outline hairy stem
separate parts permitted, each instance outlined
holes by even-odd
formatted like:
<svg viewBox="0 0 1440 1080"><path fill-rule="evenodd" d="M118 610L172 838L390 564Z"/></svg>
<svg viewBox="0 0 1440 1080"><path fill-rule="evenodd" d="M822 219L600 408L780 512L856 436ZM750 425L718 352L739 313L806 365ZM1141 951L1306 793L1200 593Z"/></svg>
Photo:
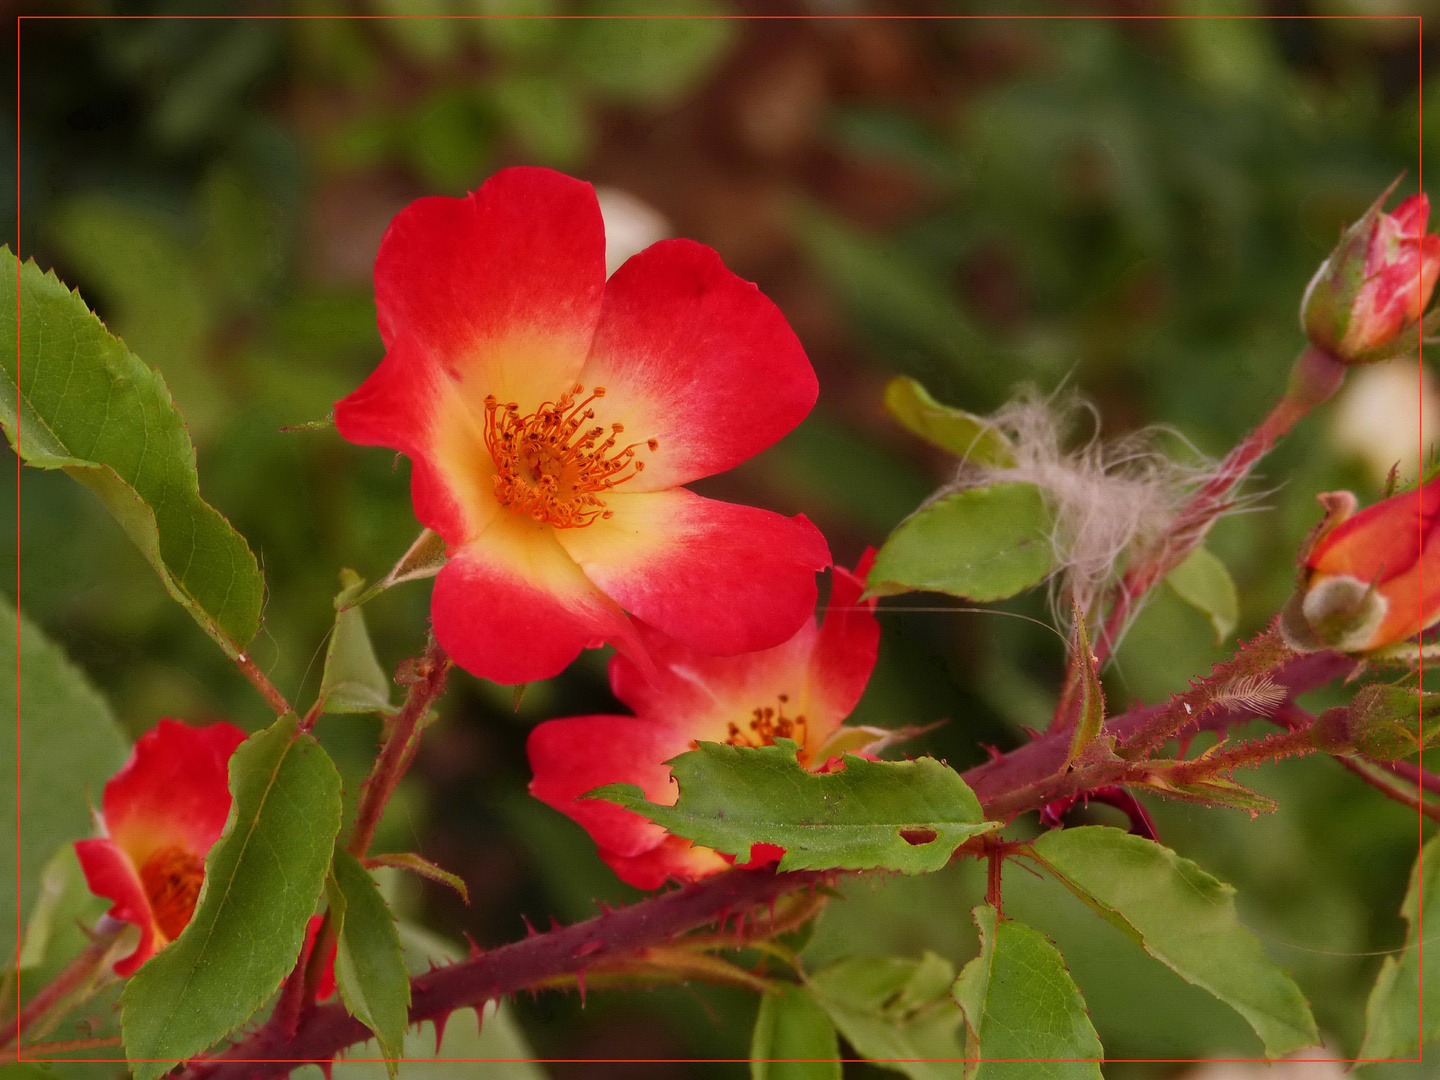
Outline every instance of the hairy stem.
<svg viewBox="0 0 1440 1080"><path fill-rule="evenodd" d="M386 805L414 755L412 743L418 725L430 705L443 691L450 661L441 648L432 640L423 656L413 666L412 681L403 706L390 724L385 744L364 784L364 793L358 810L355 826L347 846L348 851L360 858L366 854Z"/></svg>
<svg viewBox="0 0 1440 1080"><path fill-rule="evenodd" d="M1149 556L1127 570L1117 587L1102 631L1093 645L1098 664L1110 655L1142 598L1202 542L1209 528L1228 507L1231 493L1247 476L1256 463L1316 405L1330 397L1342 384L1346 368L1342 362L1309 346L1297 361L1286 393L1263 420L1224 459L1207 482L1190 499L1164 537Z"/></svg>

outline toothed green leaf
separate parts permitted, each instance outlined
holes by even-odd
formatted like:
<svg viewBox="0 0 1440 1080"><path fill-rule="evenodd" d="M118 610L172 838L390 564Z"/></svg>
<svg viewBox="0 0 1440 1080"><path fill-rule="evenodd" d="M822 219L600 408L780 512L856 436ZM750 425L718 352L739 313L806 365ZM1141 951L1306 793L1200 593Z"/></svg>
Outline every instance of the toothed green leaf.
<svg viewBox="0 0 1440 1080"><path fill-rule="evenodd" d="M681 792L673 807L648 801L639 787L628 784L607 785L584 796L612 801L645 816L672 833L747 861L753 844L772 844L786 849L779 869L888 869L912 874L939 870L963 841L1000 826L984 820L979 801L957 773L932 757L900 762L872 761L845 754L845 769L820 775L799 766L795 741L783 739L768 747L739 747L705 742L668 762Z"/></svg>

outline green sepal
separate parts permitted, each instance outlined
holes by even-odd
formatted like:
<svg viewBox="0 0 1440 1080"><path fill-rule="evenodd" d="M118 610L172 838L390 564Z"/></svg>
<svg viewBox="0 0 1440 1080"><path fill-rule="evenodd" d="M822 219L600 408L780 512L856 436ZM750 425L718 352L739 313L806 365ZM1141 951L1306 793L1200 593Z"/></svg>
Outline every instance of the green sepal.
<svg viewBox="0 0 1440 1080"><path fill-rule="evenodd" d="M325 713L384 713L390 711L390 681L377 658L366 627L363 610L353 602L364 590L364 580L353 571L345 569L340 572L341 590L334 600L336 618L327 649L319 694Z"/></svg>

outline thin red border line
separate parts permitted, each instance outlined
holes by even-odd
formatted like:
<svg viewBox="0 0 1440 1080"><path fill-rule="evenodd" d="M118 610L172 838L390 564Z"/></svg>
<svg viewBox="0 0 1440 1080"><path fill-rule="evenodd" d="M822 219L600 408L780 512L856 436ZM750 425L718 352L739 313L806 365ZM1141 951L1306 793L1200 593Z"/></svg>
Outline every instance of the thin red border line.
<svg viewBox="0 0 1440 1080"><path fill-rule="evenodd" d="M351 20L396 19L519 19L586 20L683 19L692 22L814 22L818 20L889 20L893 22L989 22L996 20L1062 22L1127 22L1131 20L1222 19L1266 20L1270 22L1321 19L1421 19L1417 14L19 14L15 19L46 19L61 23L76 20L151 20L155 19L248 20L346 19Z"/></svg>
<svg viewBox="0 0 1440 1080"><path fill-rule="evenodd" d="M1290 20L1341 19L1416 19L1417 30L1418 187L1424 193L1424 16L1417 14L1215 14L973 14L969 16L925 16L822 14L811 16L553 16L393 16L305 14L255 14L246 17L229 14L157 14L153 16L94 16L88 14L19 14L13 43L16 51L16 186L14 190L14 219L16 223L16 260L20 255L20 23L28 19L70 22L77 20L197 19L201 20L392 19L658 19L749 20L903 20L907 22L998 20L1065 22L1198 19ZM822 1058L402 1058L443 1064L518 1063L580 1063L597 1060L606 1063L739 1063L743 1061L816 1061ZM1269 1058L1120 1057L1112 1058L982 1058L982 1063L1060 1064L1099 1061L1106 1063L1185 1064L1223 1063L1270 1064ZM16 637L16 944L24 927L20 910L20 752L20 647ZM1420 963L1420 1031L1424 1026L1424 890L1418 896L1417 956ZM1424 1044L1415 1058L1307 1058L1342 1064L1423 1064ZM20 598L20 457L16 457L16 607ZM99 1064L124 1063L129 1058L22 1058L16 1044L16 1061L94 1061ZM840 1061L934 1061L938 1063L965 1063L973 1058L846 1058ZM236 1063L312 1063L315 1058L231 1058ZM20 350L20 289L16 287L16 358ZM1424 849L1424 815L1417 811L1417 840ZM346 1058L357 1063L384 1063L386 1058ZM180 1062L181 1058L134 1058L138 1061ZM16 971L16 1010L20 1001L20 971ZM1424 431L1420 432L1421 468L1424 463ZM1424 364L1424 334L1416 351ZM1424 657L1417 663L1424 678ZM1424 565L1421 561L1420 578L1423 589ZM19 419L16 415L16 435L19 439Z"/></svg>
<svg viewBox="0 0 1440 1080"><path fill-rule="evenodd" d="M1417 891L1417 957L1420 973L1417 990L1417 1029L1421 1040L1413 1062L1423 1062L1424 1054L1424 903L1425 889L1421 886ZM1418 147L1417 180L1419 192L1425 192L1423 179L1424 157L1423 94L1423 15L1417 15L1417 95ZM1423 417L1424 353L1423 323L1417 329L1417 362L1419 387L1416 397L1420 487L1424 486L1425 461ZM1417 800L1417 838L1420 852L1417 856L1417 867L1424 856L1424 817ZM1419 560L1416 584L1424 596L1424 557ZM1417 521L1417 550L1424 552L1423 517ZM1423 688L1424 668L1422 647L1417 663L1420 684ZM1418 710L1419 731L1424 731L1424 710L1422 693ZM1422 288L1423 266L1417 265L1417 289ZM1424 766L1423 748L1419 757Z"/></svg>
<svg viewBox="0 0 1440 1080"><path fill-rule="evenodd" d="M23 931L23 920L25 916L20 906L20 870L22 849L20 824L20 736L19 713L20 686L19 669L20 648L18 629L18 617L20 598L20 502L21 460L17 451L15 500L16 528L15 601L17 624L15 655L16 719L15 730L15 771L16 813L15 860L16 954L17 959ZM20 243L20 202L21 180L20 145L21 18L16 19L16 194L16 230L17 286L15 302L16 328L17 376L20 341L20 291L18 287L18 266ZM14 982L15 992L15 1018L18 1023L21 990L19 969L17 963ZM19 441L19 412L17 408L15 440ZM17 1062L19 1054L19 1040L17 1035Z"/></svg>

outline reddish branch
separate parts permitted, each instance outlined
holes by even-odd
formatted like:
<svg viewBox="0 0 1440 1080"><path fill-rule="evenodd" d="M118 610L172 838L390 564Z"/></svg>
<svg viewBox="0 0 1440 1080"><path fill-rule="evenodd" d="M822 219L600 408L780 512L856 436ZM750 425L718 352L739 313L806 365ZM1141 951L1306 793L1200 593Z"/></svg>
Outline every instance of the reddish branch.
<svg viewBox="0 0 1440 1080"><path fill-rule="evenodd" d="M535 935L413 979L410 1022L441 1021L457 1008L476 1007L526 988L547 977L581 971L600 960L671 940L686 932L732 916L740 916L787 893L822 882L828 875L822 872L775 873L769 870L736 870L692 886L664 894L578 924ZM212 1059L192 1065L181 1080L265 1080L284 1076L300 1063L329 1061L346 1048L371 1037L370 1032L338 1003L316 1008L305 1017L293 1038L270 1022L246 1039Z"/></svg>
<svg viewBox="0 0 1440 1080"><path fill-rule="evenodd" d="M532 936L416 978L412 985L411 1023L444 1018L456 1008L474 1007L566 974L582 972L599 961L664 943L691 930L746 913L785 894L820 882L828 876L818 872L777 874L767 870L736 870L678 891L662 894L579 924ZM349 1016L341 1004L317 1007L301 1018L292 1036L285 1018L274 1019L224 1053L193 1065L181 1080L266 1080L284 1075L299 1063L328 1061L345 1048L370 1038L369 1030ZM989 816L1006 816L1045 805L1066 785L1084 782L1080 775L1059 776L1070 743L1067 735L1053 732L962 775L981 799ZM1296 658L1271 676L1295 696L1353 671L1354 661L1330 652ZM1138 709L1107 721L1107 730L1121 737L1138 732L1166 713L1166 705ZM1253 712L1220 710L1199 719L1198 726L1217 730L1254 716ZM1027 792L1022 806L1014 797L1021 791Z"/></svg>

